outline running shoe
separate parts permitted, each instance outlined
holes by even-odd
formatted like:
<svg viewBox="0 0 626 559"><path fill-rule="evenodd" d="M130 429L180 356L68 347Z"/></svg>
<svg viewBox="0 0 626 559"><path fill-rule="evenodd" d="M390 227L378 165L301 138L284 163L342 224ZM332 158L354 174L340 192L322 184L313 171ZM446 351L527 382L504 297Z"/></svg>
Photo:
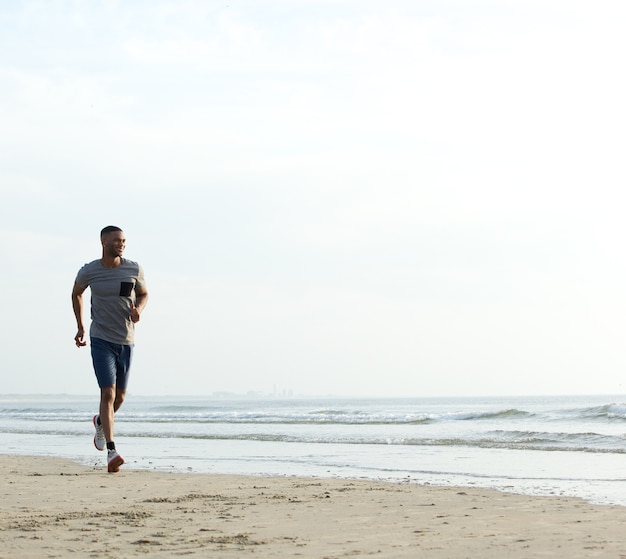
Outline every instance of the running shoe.
<svg viewBox="0 0 626 559"><path fill-rule="evenodd" d="M106 447L106 441L102 425L98 423L98 415L93 416L93 422L96 432L94 438L94 445L99 451L103 451Z"/></svg>
<svg viewBox="0 0 626 559"><path fill-rule="evenodd" d="M118 454L116 450L108 450L108 472L111 473L119 472L121 464L124 464L124 458Z"/></svg>

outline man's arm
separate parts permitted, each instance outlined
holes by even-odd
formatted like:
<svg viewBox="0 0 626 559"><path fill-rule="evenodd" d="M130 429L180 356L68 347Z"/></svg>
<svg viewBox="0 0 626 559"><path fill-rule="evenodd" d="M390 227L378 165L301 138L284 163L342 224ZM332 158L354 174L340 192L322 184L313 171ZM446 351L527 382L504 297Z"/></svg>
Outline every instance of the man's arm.
<svg viewBox="0 0 626 559"><path fill-rule="evenodd" d="M139 322L141 313L147 304L148 300L148 293L147 289L142 289L140 290L135 290L135 303L131 305L131 313L130 317L133 323Z"/></svg>
<svg viewBox="0 0 626 559"><path fill-rule="evenodd" d="M83 299L82 295L85 289L75 283L72 292L72 305L77 324L77 333L74 339L77 347L85 346L87 342L84 339L85 331L82 317L83 313L82 311L83 307Z"/></svg>

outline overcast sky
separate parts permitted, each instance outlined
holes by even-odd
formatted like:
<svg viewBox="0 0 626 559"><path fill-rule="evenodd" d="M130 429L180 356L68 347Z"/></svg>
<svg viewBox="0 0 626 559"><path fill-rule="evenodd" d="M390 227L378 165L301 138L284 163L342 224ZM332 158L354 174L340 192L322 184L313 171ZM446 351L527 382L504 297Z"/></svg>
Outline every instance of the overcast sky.
<svg viewBox="0 0 626 559"><path fill-rule="evenodd" d="M532 0L251 0L25 1L0 1L0 298L3 393L91 393L97 391L88 349L77 349L70 293L79 266L100 257L99 230L110 223L124 228L127 238L126 256L145 268L151 298L138 327L130 393L149 395L291 390L297 395L418 396L602 393L626 393L625 138L626 4L620 1Z"/></svg>

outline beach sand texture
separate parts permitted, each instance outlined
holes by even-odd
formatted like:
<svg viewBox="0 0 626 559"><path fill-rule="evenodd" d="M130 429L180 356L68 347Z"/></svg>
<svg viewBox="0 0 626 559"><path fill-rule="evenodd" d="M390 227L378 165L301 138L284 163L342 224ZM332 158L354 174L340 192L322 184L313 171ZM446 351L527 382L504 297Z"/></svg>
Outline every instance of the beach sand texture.
<svg viewBox="0 0 626 559"><path fill-rule="evenodd" d="M346 557L435 558L490 558L581 557L626 558L626 507L596 506L574 498L550 497L529 497L476 488L448 488L356 480L185 474L124 469L119 474L107 474L104 467L86 467L66 460L44 457L0 456L3 478L0 505L0 557L4 559L68 557L84 558L191 557L288 557L330 559Z"/></svg>

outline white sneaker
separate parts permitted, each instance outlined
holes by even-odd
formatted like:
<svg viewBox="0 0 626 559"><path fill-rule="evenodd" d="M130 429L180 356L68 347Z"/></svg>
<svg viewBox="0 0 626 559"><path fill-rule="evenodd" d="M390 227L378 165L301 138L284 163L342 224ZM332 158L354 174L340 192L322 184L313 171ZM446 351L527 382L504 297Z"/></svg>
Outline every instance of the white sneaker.
<svg viewBox="0 0 626 559"><path fill-rule="evenodd" d="M94 445L98 450L103 451L106 447L106 441L103 430L102 425L98 423L98 415L93 416L93 422L96 432L94 438Z"/></svg>
<svg viewBox="0 0 626 559"><path fill-rule="evenodd" d="M124 458L119 454L118 454L116 450L108 450L108 472L111 473L119 472L121 464L124 464Z"/></svg>

